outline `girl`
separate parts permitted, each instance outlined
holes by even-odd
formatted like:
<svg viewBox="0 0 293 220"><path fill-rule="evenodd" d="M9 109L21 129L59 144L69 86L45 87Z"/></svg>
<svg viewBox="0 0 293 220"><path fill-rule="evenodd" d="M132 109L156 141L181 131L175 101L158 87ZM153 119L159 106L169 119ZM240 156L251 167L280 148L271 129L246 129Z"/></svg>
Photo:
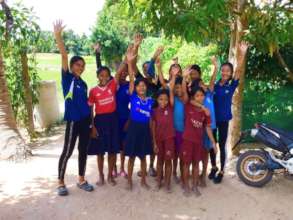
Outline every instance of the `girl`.
<svg viewBox="0 0 293 220"><path fill-rule="evenodd" d="M175 132L175 153L173 161L173 177L176 183L177 183L181 182L177 175L177 167L179 156L180 148L182 141L182 135L184 128L184 102L183 98L182 81L182 70L180 65L176 62L171 65L169 69L169 77L170 79L172 75L171 73L175 69L179 69L179 71L175 78L175 84L172 90L170 87L170 97L174 96L174 103L173 107L174 117L173 117ZM162 71L161 63L159 57L156 62L160 82L163 88L167 89L168 88L167 81L164 79ZM182 170L183 166L181 161L180 164L180 168L181 176L182 178Z"/></svg>
<svg viewBox="0 0 293 220"><path fill-rule="evenodd" d="M134 54L132 50L128 50L127 55L127 61L129 69L130 82L129 87L130 101L131 105L130 112L130 121L126 138L125 151L125 155L129 157L128 164L128 189L132 190L133 185L132 180L133 168L135 160L135 157L139 157L141 162L141 186L147 189L151 188L146 182L146 155L150 155L153 153L151 135L151 123L150 119L152 111L153 99L146 96L147 88L147 81L143 78L139 78L134 82L134 61L137 54Z"/></svg>
<svg viewBox="0 0 293 220"><path fill-rule="evenodd" d="M216 165L216 155L212 150L210 154L211 159L212 167L209 178L214 180L214 183L221 183L222 179L224 175L224 170L226 158L226 144L227 136L228 132L229 122L232 118L232 114L231 109L233 95L239 83L240 70L237 68L233 78L233 65L229 62L221 64L221 79L215 84L214 89L214 100L216 120L216 133L218 133L219 140L218 140L220 151L220 156L221 166L220 171L216 177L218 169ZM237 66L241 66L245 59L245 55L248 47L247 43L241 42L238 49L240 58L240 62Z"/></svg>
<svg viewBox="0 0 293 220"><path fill-rule="evenodd" d="M77 138L79 138L78 149L79 153L78 157L79 173L79 179L77 185L80 189L87 191L93 191L93 186L87 183L84 177L85 173L87 156L87 148L89 140L90 126L90 109L87 103L87 85L81 78L81 74L83 73L85 66L84 58L77 56L72 57L68 66L68 56L62 38L62 31L64 30L64 26L61 21L56 21L54 25L54 32L57 43L62 59L62 85L65 102L65 109L64 120L67 121L66 125L65 138L63 150L59 160L58 171L58 175L59 185L57 189L58 195L63 196L68 195L68 191L65 184L64 179L67 163L71 155L72 155Z"/></svg>
<svg viewBox="0 0 293 220"><path fill-rule="evenodd" d="M92 140L88 152L89 155L97 155L97 160L100 179L97 183L98 186L104 185L104 176L103 171L104 159L104 155L107 151L108 155L108 183L114 186L116 183L113 176L113 172L116 159L116 154L119 153L119 140L118 119L116 111L116 93L121 73L123 69L123 65L120 66L114 78L111 77L111 73L109 68L105 66L101 66L97 71L97 75L99 82L98 86L94 87L90 91L88 102L89 106L95 106L95 109L92 108ZM93 110L95 110L95 118L94 115Z"/></svg>
<svg viewBox="0 0 293 220"><path fill-rule="evenodd" d="M157 170L158 174L157 179L158 184L157 187L159 191L160 187L161 189L164 166L165 164L165 175L164 173L165 180L164 182L168 193L172 192L170 182L172 171L172 159L174 158L175 148L175 132L173 122L173 111L174 97L173 92L175 81L176 76L181 69L177 68L172 72L172 78L170 86L170 102L169 99L169 90L163 89L158 92L157 99L158 107L154 109L153 117L152 118L154 150L157 155Z"/></svg>
<svg viewBox="0 0 293 220"><path fill-rule="evenodd" d="M210 126L210 119L208 110L201 108L196 105L203 104L204 99L205 95L204 91L198 87L192 89L191 94L191 99L192 100L188 101L188 95L186 87L186 76L190 74L191 69L187 69L189 70L185 71L183 83L184 93L184 101L186 102L185 109L185 129L183 133L183 141L181 149L181 158L183 162L183 183L184 193L186 196L190 196L189 175L189 169L190 163L192 166L192 190L197 197L201 195L198 189L199 171L199 161L203 160L204 151L203 144L204 132L206 131L212 143L214 148L216 148L216 146L212 133Z"/></svg>

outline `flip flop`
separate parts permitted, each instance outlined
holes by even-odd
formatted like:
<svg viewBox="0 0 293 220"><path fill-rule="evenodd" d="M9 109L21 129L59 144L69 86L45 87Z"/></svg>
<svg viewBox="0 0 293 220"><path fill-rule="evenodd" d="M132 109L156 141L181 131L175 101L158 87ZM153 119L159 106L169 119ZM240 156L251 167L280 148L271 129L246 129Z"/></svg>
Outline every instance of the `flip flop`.
<svg viewBox="0 0 293 220"><path fill-rule="evenodd" d="M81 183L83 184L77 183L77 187L85 191L90 192L94 190L94 187L86 181L85 182Z"/></svg>
<svg viewBox="0 0 293 220"><path fill-rule="evenodd" d="M57 188L57 192L59 196L67 196L68 195L68 191L66 187L67 186L60 186Z"/></svg>

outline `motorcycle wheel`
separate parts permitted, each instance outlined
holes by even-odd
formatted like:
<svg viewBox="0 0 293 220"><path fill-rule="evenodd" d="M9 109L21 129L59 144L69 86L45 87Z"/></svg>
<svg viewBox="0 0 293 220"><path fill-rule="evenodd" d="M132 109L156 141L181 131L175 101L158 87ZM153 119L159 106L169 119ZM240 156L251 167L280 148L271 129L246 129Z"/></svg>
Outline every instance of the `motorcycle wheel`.
<svg viewBox="0 0 293 220"><path fill-rule="evenodd" d="M250 150L240 155L240 156L237 162L237 173L240 179L246 184L250 186L257 187L261 187L271 181L273 175L272 171L267 169L265 170L257 170L255 166L257 164L265 164L267 159L265 153L261 151Z"/></svg>

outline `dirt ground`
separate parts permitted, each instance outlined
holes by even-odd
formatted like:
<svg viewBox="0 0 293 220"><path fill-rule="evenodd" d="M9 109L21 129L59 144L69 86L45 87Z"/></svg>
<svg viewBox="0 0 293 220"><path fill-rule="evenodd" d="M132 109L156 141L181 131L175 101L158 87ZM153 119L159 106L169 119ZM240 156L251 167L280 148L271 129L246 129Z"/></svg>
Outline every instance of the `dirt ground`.
<svg viewBox="0 0 293 220"><path fill-rule="evenodd" d="M270 184L262 188L252 188L245 185L239 180L235 172L235 159L231 159L222 185L216 185L209 181L207 187L201 190L202 196L198 198L194 196L188 198L184 197L180 186L173 183L173 193L168 194L163 191L154 192L155 180L151 177L147 177L152 188L149 192L139 187L139 178L134 176L134 192L125 191L126 179L118 177L118 185L114 187L109 185L101 187L95 187L95 191L91 193L84 192L76 187L77 157L76 151L68 163L66 180L70 195L66 197L60 197L56 195L57 162L62 149L63 141L63 128L48 138L43 138L35 147L33 151L34 156L27 161L19 163L7 162L0 162L0 219L7 220L14 219L43 220L48 219L53 220L98 219L113 220L118 219L123 220L133 219L145 220L149 219L154 220L160 219L195 220L201 219L222 220L246 219L253 220L267 219L274 220L292 220L293 182L286 179L281 175L277 175ZM97 179L96 157L88 157L87 178L90 183L95 183ZM136 163L135 171L139 170L139 163Z"/></svg>

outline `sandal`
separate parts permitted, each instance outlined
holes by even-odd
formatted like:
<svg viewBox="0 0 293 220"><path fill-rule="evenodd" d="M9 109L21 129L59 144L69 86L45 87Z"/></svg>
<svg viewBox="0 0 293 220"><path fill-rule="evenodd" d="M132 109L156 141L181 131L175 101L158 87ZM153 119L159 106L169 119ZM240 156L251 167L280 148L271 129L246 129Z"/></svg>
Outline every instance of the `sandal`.
<svg viewBox="0 0 293 220"><path fill-rule="evenodd" d="M60 185L57 189L57 192L59 196L67 196L68 195L68 191L65 185L61 186Z"/></svg>
<svg viewBox="0 0 293 220"><path fill-rule="evenodd" d="M90 192L94 190L94 187L86 181L82 183L80 184L81 183L77 183L77 187L85 191Z"/></svg>

